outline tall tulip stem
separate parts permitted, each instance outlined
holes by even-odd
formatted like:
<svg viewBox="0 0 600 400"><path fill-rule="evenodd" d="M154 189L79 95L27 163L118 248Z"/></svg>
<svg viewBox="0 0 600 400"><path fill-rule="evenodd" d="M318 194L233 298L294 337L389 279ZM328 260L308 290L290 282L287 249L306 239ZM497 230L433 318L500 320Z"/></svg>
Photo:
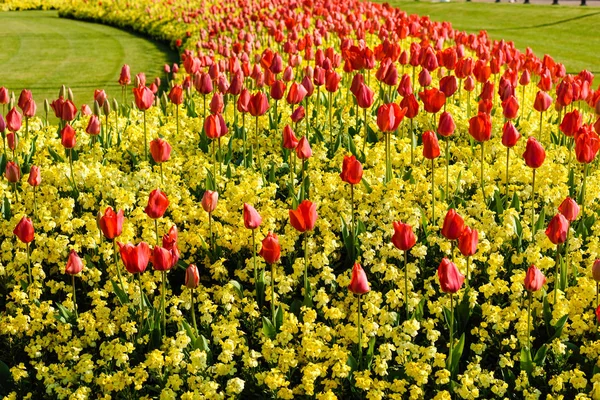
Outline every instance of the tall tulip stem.
<svg viewBox="0 0 600 400"><path fill-rule="evenodd" d="M435 163L434 165L435 160L431 158L431 184L432 204L432 212L431 224L432 226L435 222L435 178L434 169Z"/></svg>
<svg viewBox="0 0 600 400"><path fill-rule="evenodd" d="M211 251L214 251L214 240L212 226L212 212L210 212L208 213L209 217L209 231L210 245Z"/></svg>
<svg viewBox="0 0 600 400"><path fill-rule="evenodd" d="M582 217L582 221L585 225L585 213L586 203L585 199L586 195L587 180L589 173L589 164L584 164L584 178L582 186L582 194L581 198L582 208L582 214L581 212Z"/></svg>
<svg viewBox="0 0 600 400"><path fill-rule="evenodd" d="M535 183L536 169L533 169L532 184L532 218L531 222L532 236L532 240L535 235L536 231L535 222Z"/></svg>
<svg viewBox="0 0 600 400"><path fill-rule="evenodd" d="M531 347L530 333L531 325L530 321L531 317L531 308L532 296L532 292L528 290L528 310L527 329L527 337L528 349L532 348Z"/></svg>
<svg viewBox="0 0 600 400"><path fill-rule="evenodd" d="M333 152L333 137L332 116L332 92L328 92L328 110L330 138L330 147Z"/></svg>
<svg viewBox="0 0 600 400"><path fill-rule="evenodd" d="M446 158L446 199L450 198L449 197L449 163L450 159L449 144L449 137L445 137L446 146L446 150L445 154Z"/></svg>
<svg viewBox="0 0 600 400"><path fill-rule="evenodd" d="M470 256L467 256L466 265L466 287L469 288L470 282L469 284L470 266Z"/></svg>
<svg viewBox="0 0 600 400"><path fill-rule="evenodd" d="M37 187L35 186L33 187L34 207L34 218L38 219L37 218L38 216L37 201L37 194L36 196L37 191Z"/></svg>
<svg viewBox="0 0 600 400"><path fill-rule="evenodd" d="M142 329L142 327L144 319L144 307L143 290L141 278L141 273L138 273L138 279L140 295L140 310L141 314L140 319L140 328L138 331L139 333Z"/></svg>
<svg viewBox="0 0 600 400"><path fill-rule="evenodd" d="M484 165L485 157L484 153L485 147L485 142L482 141L481 144L481 167L480 165L481 171L481 185L482 193L484 201L485 202L487 201L485 193L484 178Z"/></svg>
<svg viewBox="0 0 600 400"><path fill-rule="evenodd" d="M358 329L358 366L359 370L361 369L362 361L362 307L361 294L358 294L358 321L357 325Z"/></svg>
<svg viewBox="0 0 600 400"><path fill-rule="evenodd" d="M163 332L162 330L163 336L166 335L166 303L165 299L166 283L166 271L161 271L162 273L162 283L161 298L162 318Z"/></svg>
<svg viewBox="0 0 600 400"><path fill-rule="evenodd" d="M386 164L385 177L384 181L385 183L389 183L392 179L392 175L391 154L391 133L389 132L384 132L385 147L386 157Z"/></svg>
<svg viewBox="0 0 600 400"><path fill-rule="evenodd" d="M175 104L176 114L176 132L178 139L179 137L179 105Z"/></svg>
<svg viewBox="0 0 600 400"><path fill-rule="evenodd" d="M217 164L215 148L215 139L213 139L211 144L213 167L213 176L215 183L215 188L217 185L217 179L216 164Z"/></svg>
<svg viewBox="0 0 600 400"><path fill-rule="evenodd" d="M307 230L304 234L304 286L305 290L304 297L305 297L304 302L305 304L311 301L312 301L311 296L309 292L308 269L308 232Z"/></svg>
<svg viewBox="0 0 600 400"><path fill-rule="evenodd" d="M352 230L352 234L353 242L355 239L355 234L356 230L355 221L355 214L354 210L355 206L354 205L354 185L352 184L350 185L351 193L351 216L352 224L351 228Z"/></svg>
<svg viewBox="0 0 600 400"><path fill-rule="evenodd" d="M113 239L114 256L114 260L118 275L121 287L124 292L125 290L123 283L122 277L118 261L118 259L117 252L118 254L117 245L116 239Z"/></svg>
<svg viewBox="0 0 600 400"><path fill-rule="evenodd" d="M405 297L406 321L407 320L409 319L408 294L408 272L407 268L408 260L408 250L404 250L404 275Z"/></svg>
<svg viewBox="0 0 600 400"><path fill-rule="evenodd" d="M161 245L160 244L160 239L158 227L158 219L154 219L155 229L156 238L157 246Z"/></svg>
<svg viewBox="0 0 600 400"><path fill-rule="evenodd" d="M366 146L368 135L368 131L367 108L364 108L364 114L363 112L364 120L364 124L365 124L364 129L363 150L362 148L363 153L363 155L366 147Z"/></svg>
<svg viewBox="0 0 600 400"><path fill-rule="evenodd" d="M144 139L144 147L145 157L146 161L149 161L148 149L147 132L146 112L147 111L143 111L143 119Z"/></svg>
<svg viewBox="0 0 600 400"><path fill-rule="evenodd" d="M271 263L271 298L272 318L272 322L274 327L276 327L276 319L275 298L275 263Z"/></svg>
<svg viewBox="0 0 600 400"><path fill-rule="evenodd" d="M539 130L539 134L540 142L543 142L542 134L543 122L543 112L544 111L540 112L540 121L539 126L540 124Z"/></svg>
<svg viewBox="0 0 600 400"><path fill-rule="evenodd" d="M195 289L192 288L191 291L191 303L192 319L194 328L196 333L198 334L198 330L196 321L195 310Z"/></svg>
<svg viewBox="0 0 600 400"><path fill-rule="evenodd" d="M506 179L505 188L506 200L508 206L509 200L509 195L508 197L509 191L509 164L510 152L510 148L507 148L506 165Z"/></svg>
<svg viewBox="0 0 600 400"><path fill-rule="evenodd" d="M28 274L29 284L31 285L33 282L31 271L31 262L30 249L30 245L28 242L26 245L27 258L28 266Z"/></svg>
<svg viewBox="0 0 600 400"><path fill-rule="evenodd" d="M414 139L414 134L413 127L414 121L411 117L410 122L410 130L409 134L411 154L411 166L413 165L415 160L414 153L414 146L415 148Z"/></svg>
<svg viewBox="0 0 600 400"><path fill-rule="evenodd" d="M555 268L554 289L554 305L558 304L557 303L557 296L559 288L560 278L560 267L559 269L560 261L560 244L557 244L556 250L555 261Z"/></svg>
<svg viewBox="0 0 600 400"><path fill-rule="evenodd" d="M74 306L74 310L76 321L78 318L78 314L76 297L75 282L75 276L71 274L72 282L73 301Z"/></svg>
<svg viewBox="0 0 600 400"><path fill-rule="evenodd" d="M453 348L454 332L454 310L453 297L453 293L449 293L450 297L450 313L451 311L449 324L450 332L449 353L448 358L449 362L448 366L452 364L452 352Z"/></svg>
<svg viewBox="0 0 600 400"><path fill-rule="evenodd" d="M73 169L73 148L69 149L69 162L71 177L73 184L74 188L76 188L76 186Z"/></svg>

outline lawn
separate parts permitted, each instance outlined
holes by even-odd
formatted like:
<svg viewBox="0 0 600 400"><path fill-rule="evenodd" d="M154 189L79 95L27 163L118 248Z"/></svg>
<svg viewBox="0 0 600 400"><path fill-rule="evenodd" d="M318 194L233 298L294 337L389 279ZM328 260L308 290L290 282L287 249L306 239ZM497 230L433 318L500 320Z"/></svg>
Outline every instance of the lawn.
<svg viewBox="0 0 600 400"><path fill-rule="evenodd" d="M419 1L394 0L389 3L402 9L411 14L428 15L434 20L451 22L455 28L475 33L486 29L491 37L498 40L502 39L513 41L519 49L524 50L529 45L539 57L549 53L556 61L564 63L568 72L576 73L585 68L596 73L600 73L600 59L597 54L600 47L600 38L594 32L600 24L600 8L593 8L565 6L478 3L457 2L443 3Z"/></svg>
<svg viewBox="0 0 600 400"><path fill-rule="evenodd" d="M175 62L178 56L166 46L118 29L98 24L59 18L56 11L0 12L0 86L5 86L14 91L17 98L22 87L30 89L38 105L38 113L43 112L43 100L57 98L60 85L64 84L72 88L77 104L92 102L94 89L104 88L110 96L121 98L121 90L117 82L122 65L126 63L131 66L132 75L138 72L145 72L150 82L156 76L162 76L162 65L166 62Z"/></svg>

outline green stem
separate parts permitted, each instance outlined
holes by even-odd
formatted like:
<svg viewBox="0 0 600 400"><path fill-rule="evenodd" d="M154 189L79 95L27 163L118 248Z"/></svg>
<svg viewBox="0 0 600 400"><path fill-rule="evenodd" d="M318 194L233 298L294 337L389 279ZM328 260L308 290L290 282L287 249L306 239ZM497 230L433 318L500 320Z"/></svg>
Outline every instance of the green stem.
<svg viewBox="0 0 600 400"><path fill-rule="evenodd" d="M414 146L415 148L414 141L414 134L413 127L414 121L411 117L410 122L410 133L409 135L411 147L411 166L413 165L415 160L414 153Z"/></svg>
<svg viewBox="0 0 600 400"><path fill-rule="evenodd" d="M534 237L536 232L535 221L535 183L536 169L533 169L532 186L532 218L531 222L532 236L532 241Z"/></svg>
<svg viewBox="0 0 600 400"><path fill-rule="evenodd" d="M116 267L120 283L122 290L125 291L119 265L118 261L118 257L117 255L118 253L117 248L117 244L116 239L113 239L114 256L114 260Z"/></svg>
<svg viewBox="0 0 600 400"><path fill-rule="evenodd" d="M555 263L555 271L554 292L554 305L558 304L557 303L557 296L559 288L560 278L559 263L560 265L560 244L557 244L556 250Z"/></svg>
<svg viewBox="0 0 600 400"><path fill-rule="evenodd" d="M362 361L362 320L361 322L362 308L361 296L359 293L358 298L358 325L357 323L358 329L358 367L359 371L361 369Z"/></svg>
<svg viewBox="0 0 600 400"><path fill-rule="evenodd" d="M448 366L452 364L452 354L454 335L454 310L453 297L453 293L449 293L450 295L450 309L451 313L450 320L449 326L450 324L450 336L449 349L449 353L448 358L449 362Z"/></svg>
<svg viewBox="0 0 600 400"><path fill-rule="evenodd" d="M544 143L543 142L542 134L543 118L543 112L544 111L540 112L540 123L539 134L540 142Z"/></svg>
<svg viewBox="0 0 600 400"><path fill-rule="evenodd" d="M159 163L160 173L161 182L161 186L165 187L164 186L164 182L163 167L163 163L161 163L163 162Z"/></svg>
<svg viewBox="0 0 600 400"><path fill-rule="evenodd" d="M144 138L144 145L145 157L146 161L149 161L148 149L147 132L146 115L146 111L143 111L143 118Z"/></svg>
<svg viewBox="0 0 600 400"><path fill-rule="evenodd" d="M176 106L176 130L177 136L179 139L179 107L176 103L175 108Z"/></svg>
<svg viewBox="0 0 600 400"><path fill-rule="evenodd" d="M508 206L509 202L509 195L508 197L509 191L509 164L510 152L510 148L507 148L506 167L506 185L505 190L507 206Z"/></svg>
<svg viewBox="0 0 600 400"><path fill-rule="evenodd" d="M528 291L528 310L527 329L527 337L528 349L532 349L531 348L530 331L531 327L530 323L531 313L532 291Z"/></svg>
<svg viewBox="0 0 600 400"><path fill-rule="evenodd" d="M28 243L26 243L27 260L28 264L28 272L29 284L31 285L33 282L31 270L31 266L30 249L30 244Z"/></svg>
<svg viewBox="0 0 600 400"><path fill-rule="evenodd" d="M160 239L158 227L158 219L154 219L155 227L156 238L157 246L160 246Z"/></svg>
<svg viewBox="0 0 600 400"><path fill-rule="evenodd" d="M34 198L34 218L37 219L38 214L37 203L36 192L37 192L36 188L38 187L34 186L33 188Z"/></svg>
<svg viewBox="0 0 600 400"><path fill-rule="evenodd" d="M73 300L74 305L74 309L76 320L78 319L78 314L76 297L75 282L75 276L73 275L71 275L72 281Z"/></svg>
<svg viewBox="0 0 600 400"><path fill-rule="evenodd" d="M277 327L276 322L275 299L275 263L272 263L271 266L271 302L273 325L275 328Z"/></svg>
<svg viewBox="0 0 600 400"><path fill-rule="evenodd" d="M484 146L485 142L483 140L481 143L481 185L482 193L484 201L484 202L488 201L486 199L484 183Z"/></svg>
<svg viewBox="0 0 600 400"><path fill-rule="evenodd" d="M212 212L209 212L209 231L210 243L211 251L214 251L214 240L212 228Z"/></svg>
<svg viewBox="0 0 600 400"><path fill-rule="evenodd" d="M435 222L435 185L434 164L434 159L432 159L431 162L431 183L432 203L432 215L431 224L432 226Z"/></svg>
<svg viewBox="0 0 600 400"><path fill-rule="evenodd" d="M217 181L216 166L215 140L214 139L211 141L212 147L211 145L212 152L213 170L213 177L215 181L215 187L217 186L216 181Z"/></svg>
<svg viewBox="0 0 600 400"><path fill-rule="evenodd" d="M354 185L351 184L350 186L351 192L351 211L352 225L351 230L352 228L352 236L354 242L355 228L355 224L354 201Z"/></svg>
<svg viewBox="0 0 600 400"><path fill-rule="evenodd" d="M166 304L165 300L166 282L166 271L162 271L162 285L161 298L162 312L163 332L162 331L164 337L166 334Z"/></svg>
<svg viewBox="0 0 600 400"><path fill-rule="evenodd" d="M144 316L144 305L143 292L141 278L141 273L138 273L138 279L140 295L140 310L141 314L140 319L140 327L138 331L139 332L141 332L143 326Z"/></svg>
<svg viewBox="0 0 600 400"><path fill-rule="evenodd" d="M245 122L245 113L242 113L242 120L243 148L243 163L244 167L247 167L246 145L247 135L246 137Z"/></svg>
<svg viewBox="0 0 600 400"><path fill-rule="evenodd" d="M408 272L407 268L408 260L408 250L404 250L404 270L405 274L404 275L405 297L406 318L407 321L409 318L408 297Z"/></svg>
<svg viewBox="0 0 600 400"><path fill-rule="evenodd" d="M364 112L363 117L364 115L364 121L365 125L364 129L363 150L362 148L363 155L365 150L368 136L368 129L367 112L367 108L364 108Z"/></svg>
<svg viewBox="0 0 600 400"><path fill-rule="evenodd" d="M73 171L73 148L69 149L69 161L71 176L73 183L73 185L76 189L76 184Z"/></svg>
<svg viewBox="0 0 600 400"><path fill-rule="evenodd" d="M305 298L306 298L311 295L308 292L308 252L307 248L308 240L307 234L308 236L307 230L304 234L304 276Z"/></svg>
<svg viewBox="0 0 600 400"><path fill-rule="evenodd" d="M256 257L255 235L255 229L252 229L252 249L253 257L254 275L254 279L256 291L256 295L257 301L259 300L258 285L258 273Z"/></svg>
<svg viewBox="0 0 600 400"><path fill-rule="evenodd" d="M585 219L585 215L586 201L585 202L586 192L587 180L589 173L589 164L585 164L584 167L584 178L582 188L582 214L581 212L582 217L582 221L586 220Z"/></svg>
<svg viewBox="0 0 600 400"><path fill-rule="evenodd" d="M470 256L467 256L466 265L466 287L469 288L470 282L469 284L470 266Z"/></svg>
<svg viewBox="0 0 600 400"><path fill-rule="evenodd" d="M198 330L196 321L195 312L195 289L192 288L191 291L192 315L192 319L194 328L196 333L198 334Z"/></svg>
<svg viewBox="0 0 600 400"><path fill-rule="evenodd" d="M328 112L329 120L330 140L330 148L333 149L333 136L332 117L332 93L328 91Z"/></svg>
<svg viewBox="0 0 600 400"><path fill-rule="evenodd" d="M446 145L446 193L446 199L450 198L449 197L449 162L450 158L449 145L449 137L445 137Z"/></svg>

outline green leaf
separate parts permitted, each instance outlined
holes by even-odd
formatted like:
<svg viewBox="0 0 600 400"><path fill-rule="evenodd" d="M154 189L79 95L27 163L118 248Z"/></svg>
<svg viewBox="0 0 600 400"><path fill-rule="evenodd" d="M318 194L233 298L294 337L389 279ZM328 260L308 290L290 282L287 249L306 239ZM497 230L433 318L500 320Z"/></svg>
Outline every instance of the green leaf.
<svg viewBox="0 0 600 400"><path fill-rule="evenodd" d="M542 207L538 219L536 223L536 231L542 230L544 228L545 224L545 209L546 208Z"/></svg>
<svg viewBox="0 0 600 400"><path fill-rule="evenodd" d="M510 207L514 209L519 212L521 211L520 202L519 198L517 195L517 193L514 193L513 196Z"/></svg>
<svg viewBox="0 0 600 400"><path fill-rule="evenodd" d="M69 323L73 318L74 320L74 315L65 307L61 304L57 303L56 305L59 311L59 315L58 316L54 315L56 319L63 323Z"/></svg>
<svg viewBox="0 0 600 400"><path fill-rule="evenodd" d="M463 333L460 338L457 344L453 347L452 352L452 361L449 369L453 377L457 374L458 365L464 349L465 339L465 334Z"/></svg>
<svg viewBox="0 0 600 400"><path fill-rule="evenodd" d="M358 368L358 363L357 361L351 353L350 355L349 353L348 358L346 365L348 365L351 369L349 376L350 377L352 376L352 372L356 371Z"/></svg>
<svg viewBox="0 0 600 400"><path fill-rule="evenodd" d="M5 196L4 196L1 208L1 212L4 219L8 221L9 220L10 220L12 215L11 210L11 205L9 199Z"/></svg>
<svg viewBox="0 0 600 400"><path fill-rule="evenodd" d="M361 181L365 189L368 194L372 193L373 190L371 186L367 180L363 177Z"/></svg>
<svg viewBox="0 0 600 400"><path fill-rule="evenodd" d="M266 336L273 340L276 336L276 330L272 323L271 322L267 317L263 316L262 318L263 322L262 330L265 336Z"/></svg>
<svg viewBox="0 0 600 400"><path fill-rule="evenodd" d="M424 296L413 311L412 317L418 321L422 321L424 314L424 307L426 299Z"/></svg>
<svg viewBox="0 0 600 400"><path fill-rule="evenodd" d="M242 299L244 298L243 289L241 285L238 281L234 280L230 280L228 284L232 285L241 300Z"/></svg>
<svg viewBox="0 0 600 400"><path fill-rule="evenodd" d="M370 369L373 360L376 341L376 337L374 336L370 338L367 353L366 352L367 369Z"/></svg>
<svg viewBox="0 0 600 400"><path fill-rule="evenodd" d="M451 313L449 309L445 307L443 307L443 312L446 322L448 329L450 329Z"/></svg>
<svg viewBox="0 0 600 400"><path fill-rule="evenodd" d="M548 300L548 298L546 294L543 298L543 318L544 320L547 333L550 334L549 327L550 329L551 324L552 314Z"/></svg>
<svg viewBox="0 0 600 400"><path fill-rule="evenodd" d="M545 361L547 351L547 347L546 345L542 345L537 351L533 360L533 363L538 366L543 367L543 365Z"/></svg>
<svg viewBox="0 0 600 400"><path fill-rule="evenodd" d="M266 286L264 278L264 270L261 269L259 272L259 275L257 280L255 284L255 287L257 299L256 299L259 305L259 309L261 308L264 303L265 297L265 288Z"/></svg>
<svg viewBox="0 0 600 400"><path fill-rule="evenodd" d="M549 339L547 342L548 343L552 342L555 339L560 337L562 333L565 324L568 318L568 314L566 314L558 320L556 324L553 326L555 331L553 335Z"/></svg>
<svg viewBox="0 0 600 400"><path fill-rule="evenodd" d="M530 375L533 369L533 363L531 355L530 350L528 347L524 347L521 349L520 360L520 364L521 370L525 371Z"/></svg>
<svg viewBox="0 0 600 400"><path fill-rule="evenodd" d="M197 338L196 334L195 334L194 330L184 318L181 322L181 325L190 339L192 344L196 349L195 345Z"/></svg>
<svg viewBox="0 0 600 400"><path fill-rule="evenodd" d="M113 290L118 298L121 305L129 303L129 299L127 294L119 285L119 284L114 281L111 281L113 288Z"/></svg>
<svg viewBox="0 0 600 400"><path fill-rule="evenodd" d="M52 159L56 162L64 163L64 159L55 151L50 147L48 147L48 150Z"/></svg>
<svg viewBox="0 0 600 400"><path fill-rule="evenodd" d="M315 307L314 306L312 298L312 291L310 281L307 280L305 286L305 292L304 299L301 305L311 308Z"/></svg>
<svg viewBox="0 0 600 400"><path fill-rule="evenodd" d="M0 382L2 382L2 384L0 384L0 387L5 386L5 384L11 383L12 381L12 375L10 371L10 369L7 364L0 360Z"/></svg>
<svg viewBox="0 0 600 400"><path fill-rule="evenodd" d="M275 317L275 321L276 325L275 327L278 332L283 323L283 310L280 305L276 308Z"/></svg>

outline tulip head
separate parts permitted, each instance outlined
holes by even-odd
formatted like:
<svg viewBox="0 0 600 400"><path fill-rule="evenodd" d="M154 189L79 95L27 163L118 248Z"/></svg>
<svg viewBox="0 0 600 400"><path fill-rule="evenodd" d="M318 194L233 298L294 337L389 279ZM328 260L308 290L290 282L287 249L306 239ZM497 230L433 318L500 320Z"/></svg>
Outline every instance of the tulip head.
<svg viewBox="0 0 600 400"><path fill-rule="evenodd" d="M546 281L546 279L542 272L536 267L532 264L528 269L524 281L524 285L526 290L530 292L538 291L542 288Z"/></svg>
<svg viewBox="0 0 600 400"><path fill-rule="evenodd" d="M278 237L275 233L269 232L262 242L262 246L259 255L262 256L266 263L271 264L276 263L280 258L280 254L281 250Z"/></svg>
<svg viewBox="0 0 600 400"><path fill-rule="evenodd" d="M443 258L438 268L438 276L440 283L441 288L443 292L448 293L454 293L458 292L461 288L463 284L465 277L460 272L454 263L447 259L448 258Z"/></svg>
<svg viewBox="0 0 600 400"><path fill-rule="evenodd" d="M399 222L394 221L393 224L394 233L391 240L395 247L403 251L407 251L413 247L416 242L416 237L410 225Z"/></svg>
<svg viewBox="0 0 600 400"><path fill-rule="evenodd" d="M363 173L363 168L361 164L354 155L350 156L345 156L343 162L342 171L340 175L342 181L349 183L353 185L360 183Z"/></svg>
<svg viewBox="0 0 600 400"><path fill-rule="evenodd" d="M191 264L187 267L186 271L185 280L185 285L187 288L194 289L198 287L200 278L199 276L199 272L197 267L195 264Z"/></svg>
<svg viewBox="0 0 600 400"><path fill-rule="evenodd" d="M13 234L17 236L20 241L26 244L31 243L34 239L34 229L32 220L24 216L22 218L13 230Z"/></svg>
<svg viewBox="0 0 600 400"><path fill-rule="evenodd" d="M148 203L144 211L150 218L155 219L161 218L164 214L166 210L169 205L169 201L165 193L161 192L160 189L155 189L150 193Z"/></svg>
<svg viewBox="0 0 600 400"><path fill-rule="evenodd" d="M351 292L358 295L361 295L369 292L370 288L368 280L365 272L359 263L355 263L352 269L351 280L348 289Z"/></svg>
<svg viewBox="0 0 600 400"><path fill-rule="evenodd" d="M71 250L68 259L65 270L65 274L66 273L70 275L76 275L81 272L83 268L83 264L82 260L79 256L75 250Z"/></svg>

